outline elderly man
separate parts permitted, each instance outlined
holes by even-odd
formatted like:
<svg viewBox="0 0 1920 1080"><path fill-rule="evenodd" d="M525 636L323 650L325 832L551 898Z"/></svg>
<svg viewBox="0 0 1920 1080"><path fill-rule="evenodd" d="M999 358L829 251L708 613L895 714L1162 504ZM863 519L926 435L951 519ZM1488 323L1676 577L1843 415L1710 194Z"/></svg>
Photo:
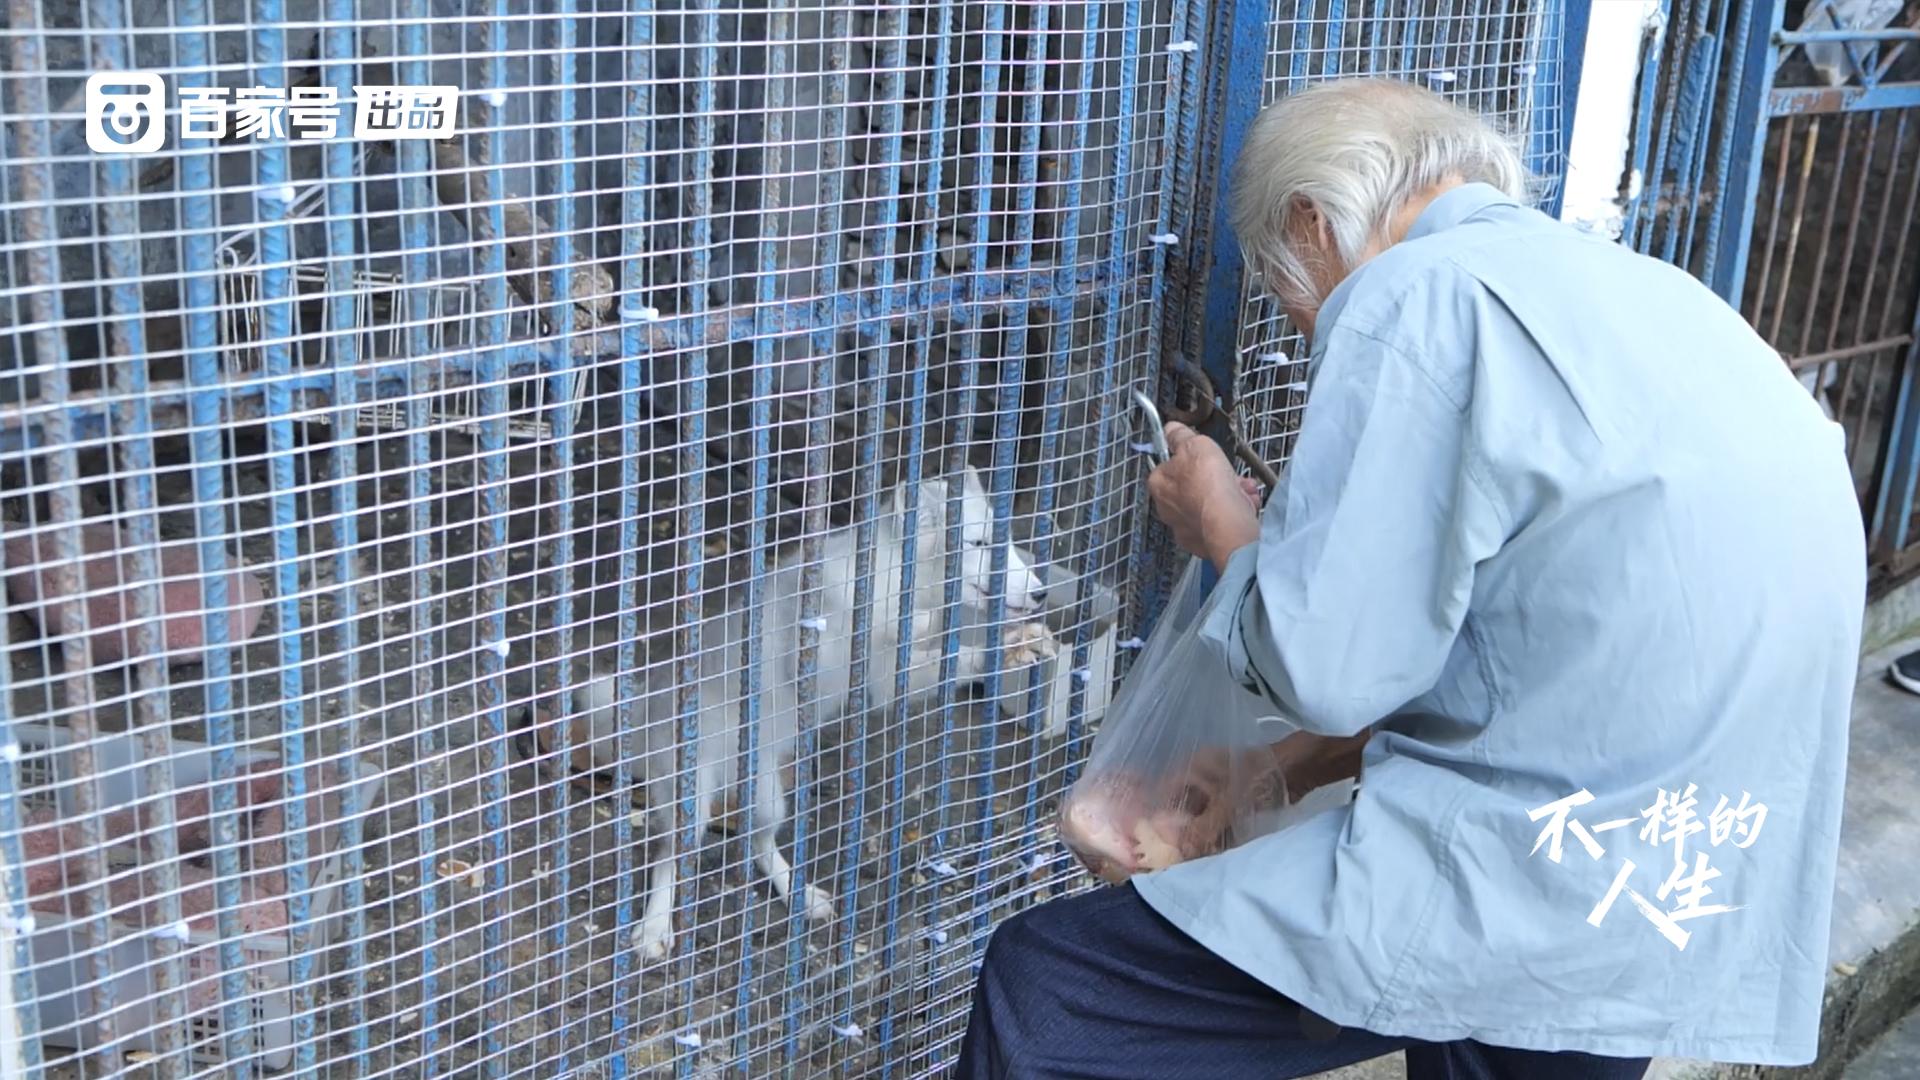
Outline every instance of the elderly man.
<svg viewBox="0 0 1920 1080"><path fill-rule="evenodd" d="M1738 315L1685 273L1555 222L1524 205L1522 165L1498 133L1429 92L1398 84L1352 80L1291 95L1258 118L1235 170L1232 223L1250 263L1312 344L1309 402L1286 477L1258 518L1218 446L1178 427L1148 490L1177 542L1221 571L1202 624L1233 676L1299 722L1293 793L1343 773L1365 778L1351 802L1226 852L1023 912L997 929L981 972L958 1074L964 1077L1300 1077L1404 1048L1411 1077L1637 1078L1655 1054L1785 1065L1812 1060L1822 995L1849 717L1864 596L1864 540L1838 430Z"/></svg>

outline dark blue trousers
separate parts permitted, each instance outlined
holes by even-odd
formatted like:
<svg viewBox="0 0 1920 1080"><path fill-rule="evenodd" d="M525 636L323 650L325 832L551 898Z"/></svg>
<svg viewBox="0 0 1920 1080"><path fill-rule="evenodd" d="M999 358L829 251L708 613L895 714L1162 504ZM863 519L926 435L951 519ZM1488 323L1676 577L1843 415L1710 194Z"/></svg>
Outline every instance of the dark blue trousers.
<svg viewBox="0 0 1920 1080"><path fill-rule="evenodd" d="M1217 957L1162 918L1128 885L1051 901L1012 917L998 928L989 943L956 1073L956 1080L1268 1080L1305 1076L1404 1050L1410 1080L1640 1080L1650 1061L1507 1049L1466 1041L1438 1044L1335 1027Z"/></svg>

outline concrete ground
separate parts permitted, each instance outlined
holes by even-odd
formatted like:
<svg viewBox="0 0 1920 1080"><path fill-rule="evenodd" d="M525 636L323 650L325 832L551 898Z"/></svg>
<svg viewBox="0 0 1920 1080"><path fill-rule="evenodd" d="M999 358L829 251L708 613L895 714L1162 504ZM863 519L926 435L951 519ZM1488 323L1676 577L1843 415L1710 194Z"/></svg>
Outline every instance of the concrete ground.
<svg viewBox="0 0 1920 1080"><path fill-rule="evenodd" d="M1787 1070L1782 1075L1864 1080L1910 1080L1920 1076L1920 816L1920 699L1891 686L1884 673L1892 659L1920 646L1920 636L1886 645L1864 658L1854 704L1849 751L1849 769L1829 955L1832 964L1820 1060L1808 1070ZM1404 1057L1399 1054L1320 1075L1313 1080L1405 1080ZM1661 1058L1648 1073L1648 1080L1702 1080L1732 1073L1728 1066ZM1904 1013L1905 1017L1876 1039L1880 1026Z"/></svg>
<svg viewBox="0 0 1920 1080"><path fill-rule="evenodd" d="M1869 1047L1849 1064L1842 1074L1841 1080L1909 1080L1920 1073L1920 1011L1908 1016Z"/></svg>

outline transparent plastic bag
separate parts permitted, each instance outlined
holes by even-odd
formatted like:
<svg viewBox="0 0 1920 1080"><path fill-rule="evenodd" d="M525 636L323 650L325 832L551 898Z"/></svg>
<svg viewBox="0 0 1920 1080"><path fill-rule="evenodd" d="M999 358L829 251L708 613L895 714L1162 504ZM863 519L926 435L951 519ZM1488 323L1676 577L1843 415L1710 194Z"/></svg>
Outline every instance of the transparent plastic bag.
<svg viewBox="0 0 1920 1080"><path fill-rule="evenodd" d="M1139 657L1110 704L1083 772L1063 799L1059 823L1062 840L1088 870L1109 883L1215 853L1280 828L1307 812L1325 808L1334 796L1316 791L1310 805L1290 806L1276 746L1299 729L1265 699L1242 688L1230 674L1217 648L1199 636L1208 607L1201 592L1203 561L1195 558L1183 573Z"/></svg>

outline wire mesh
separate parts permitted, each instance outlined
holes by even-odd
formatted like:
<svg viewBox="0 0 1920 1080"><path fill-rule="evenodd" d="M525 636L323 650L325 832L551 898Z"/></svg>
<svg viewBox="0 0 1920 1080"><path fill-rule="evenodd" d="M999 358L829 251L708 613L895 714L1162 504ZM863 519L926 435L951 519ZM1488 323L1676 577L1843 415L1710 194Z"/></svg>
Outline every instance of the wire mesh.
<svg viewBox="0 0 1920 1080"><path fill-rule="evenodd" d="M8 904L0 930L21 1062L38 1075L928 1075L950 1060L985 936L1005 914L1080 884L1046 823L1126 660L1138 512L1123 393L1156 374L1164 268L1197 191L1184 149L1207 9L1197 0L829 5L585 0L91 0L83 5L10 0L4 77L5 352L0 353L0 571L7 591L0 684L0 862ZM1550 0L1372 4L1279 4L1269 91L1347 72L1427 75L1520 130L1537 130L1552 72ZM183 138L183 102L256 90L269 101L331 93L341 106L336 137ZM160 75L167 135L156 153L101 153L86 142L85 78L94 72ZM387 94L454 87L451 137L349 136ZM1280 424L1297 402L1277 380L1249 397ZM1249 307L1248 353L1271 352L1279 324Z"/></svg>

